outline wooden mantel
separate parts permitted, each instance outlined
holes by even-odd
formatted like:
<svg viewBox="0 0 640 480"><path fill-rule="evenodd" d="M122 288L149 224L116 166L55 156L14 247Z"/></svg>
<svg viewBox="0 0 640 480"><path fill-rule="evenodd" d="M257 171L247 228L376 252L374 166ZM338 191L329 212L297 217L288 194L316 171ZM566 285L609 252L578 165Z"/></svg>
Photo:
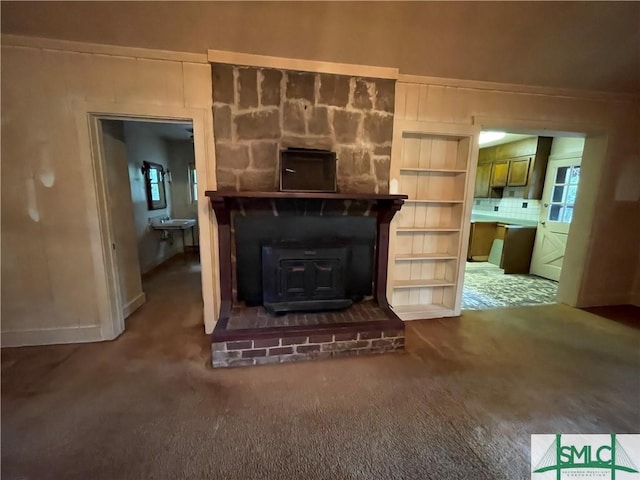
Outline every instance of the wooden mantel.
<svg viewBox="0 0 640 480"><path fill-rule="evenodd" d="M257 198L270 199L310 199L333 200L349 200L370 201L376 203L383 201L399 201L400 206L408 197L407 195L397 194L392 195L387 194L349 193L298 192L282 192L278 191L270 192L227 191L226 191L206 191L205 194L212 202L218 199L223 199L227 198L232 199L253 199Z"/></svg>
<svg viewBox="0 0 640 480"><path fill-rule="evenodd" d="M205 191L206 195L209 199L218 223L218 234L220 271L221 304L219 320L228 318L233 303L232 288L231 229L231 211L236 208L234 200L253 199L269 199L278 200L291 199L295 200L302 199L332 201L341 201L352 200L369 202L373 204L377 220L376 248L374 288L375 299L380 307L390 310L386 296L389 243L389 231L390 223L397 211L399 211L408 196L400 194L333 193L299 192L265 192Z"/></svg>

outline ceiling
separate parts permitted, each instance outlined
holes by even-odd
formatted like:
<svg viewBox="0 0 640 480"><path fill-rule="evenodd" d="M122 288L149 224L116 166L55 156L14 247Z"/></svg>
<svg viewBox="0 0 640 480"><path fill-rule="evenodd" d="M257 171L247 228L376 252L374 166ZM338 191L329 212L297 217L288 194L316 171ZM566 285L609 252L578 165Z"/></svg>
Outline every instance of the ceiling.
<svg viewBox="0 0 640 480"><path fill-rule="evenodd" d="M640 2L275 2L4 2L0 3L2 32L88 42L200 53L213 49L316 60L396 67L403 73L451 78L640 94Z"/></svg>
<svg viewBox="0 0 640 480"><path fill-rule="evenodd" d="M501 139L484 143L480 145L480 148L485 148L493 146L498 145L509 143L527 138L531 138L533 135L505 133L507 134Z"/></svg>
<svg viewBox="0 0 640 480"><path fill-rule="evenodd" d="M133 123L143 123L147 129L159 137L166 140L177 141L191 141L191 137L193 128L191 123L176 123L154 122L148 122L130 121Z"/></svg>

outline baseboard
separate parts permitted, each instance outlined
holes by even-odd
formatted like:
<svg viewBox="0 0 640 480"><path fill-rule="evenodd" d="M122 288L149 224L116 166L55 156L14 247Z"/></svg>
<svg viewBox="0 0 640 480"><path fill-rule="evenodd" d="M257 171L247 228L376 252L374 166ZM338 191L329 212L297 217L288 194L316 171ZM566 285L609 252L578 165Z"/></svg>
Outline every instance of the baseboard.
<svg viewBox="0 0 640 480"><path fill-rule="evenodd" d="M123 318L127 318L129 316L139 308L146 302L146 293L142 292L123 307Z"/></svg>
<svg viewBox="0 0 640 480"><path fill-rule="evenodd" d="M607 293L592 295L585 299L580 299L576 308L583 308L603 306L622 305L633 303L632 296L628 291L623 293Z"/></svg>
<svg viewBox="0 0 640 480"><path fill-rule="evenodd" d="M0 335L0 343L2 347L12 347L78 343L98 342L104 340L99 326L84 326L82 327L71 327L47 329L42 329L2 332Z"/></svg>

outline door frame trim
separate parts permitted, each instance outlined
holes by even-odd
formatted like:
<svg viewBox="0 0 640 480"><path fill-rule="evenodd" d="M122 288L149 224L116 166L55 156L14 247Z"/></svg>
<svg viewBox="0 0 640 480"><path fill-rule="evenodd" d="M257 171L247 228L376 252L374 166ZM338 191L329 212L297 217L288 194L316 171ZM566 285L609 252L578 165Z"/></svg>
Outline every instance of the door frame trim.
<svg viewBox="0 0 640 480"><path fill-rule="evenodd" d="M555 121L546 121L508 117L474 116L472 122L483 130L498 130L542 136L584 137L585 141L582 158L581 171L581 191L577 196L572 224L569 232L556 301L575 307L587 306L583 299L585 273L590 252L593 247L593 239L591 234L594 224L594 213L600 191L599 186L605 164L608 144L608 129L603 123L586 123Z"/></svg>
<svg viewBox="0 0 640 480"><path fill-rule="evenodd" d="M213 330L215 323L215 314L219 306L219 284L213 273L217 260L212 252L217 252L217 236L204 192L208 189L215 189L215 154L213 150L213 121L211 111L207 109L149 105L79 102L73 105L79 144L84 193L87 201L87 212L92 255L95 275L93 280L97 296L101 340L112 340L124 332L123 300L119 298L119 281L116 260L111 247L113 233L106 190L106 168L101 134L100 121L104 119L111 120L165 122L191 122L193 126L195 164L198 177L206 180L198 184L199 195L198 214L202 293L204 305L204 326L207 333Z"/></svg>

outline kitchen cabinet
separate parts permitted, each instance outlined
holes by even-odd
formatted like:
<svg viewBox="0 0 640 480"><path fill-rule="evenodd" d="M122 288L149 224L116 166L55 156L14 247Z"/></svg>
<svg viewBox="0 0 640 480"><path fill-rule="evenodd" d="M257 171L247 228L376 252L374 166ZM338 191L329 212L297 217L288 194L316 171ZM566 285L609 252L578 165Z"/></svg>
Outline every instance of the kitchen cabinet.
<svg viewBox="0 0 640 480"><path fill-rule="evenodd" d="M501 160L502 161L495 161L492 166L490 185L493 188L498 188L505 187L507 183L509 168L509 162Z"/></svg>
<svg viewBox="0 0 640 480"><path fill-rule="evenodd" d="M468 252L467 253L467 259L470 261L487 261L494 239L496 238L497 222L471 222Z"/></svg>
<svg viewBox="0 0 640 480"><path fill-rule="evenodd" d="M476 190L473 195L478 198L501 198L505 187L524 187L523 199L541 199L548 160L553 139L549 137L532 137L527 139L487 148L480 149L478 155L479 159L476 182ZM489 180L489 187L487 188L485 182L488 167L485 165L492 165Z"/></svg>
<svg viewBox="0 0 640 480"><path fill-rule="evenodd" d="M490 163L485 163L477 165L474 194L474 198L486 198L490 197L491 189L490 182L491 178L492 164Z"/></svg>
<svg viewBox="0 0 640 480"><path fill-rule="evenodd" d="M500 267L504 269L504 274L527 274L529 273L536 232L536 227L521 226L513 225L506 225L504 235L503 248L501 258Z"/></svg>
<svg viewBox="0 0 640 480"><path fill-rule="evenodd" d="M518 187L527 185L528 176L531 159L529 156L510 160L509 165L509 169L507 181L507 186Z"/></svg>
<svg viewBox="0 0 640 480"><path fill-rule="evenodd" d="M488 261L492 247L495 240L501 241L502 250L498 251L499 259L499 266L503 269L505 274L528 274L529 272L536 232L536 227L508 224L497 222L482 221L471 223L467 261Z"/></svg>

